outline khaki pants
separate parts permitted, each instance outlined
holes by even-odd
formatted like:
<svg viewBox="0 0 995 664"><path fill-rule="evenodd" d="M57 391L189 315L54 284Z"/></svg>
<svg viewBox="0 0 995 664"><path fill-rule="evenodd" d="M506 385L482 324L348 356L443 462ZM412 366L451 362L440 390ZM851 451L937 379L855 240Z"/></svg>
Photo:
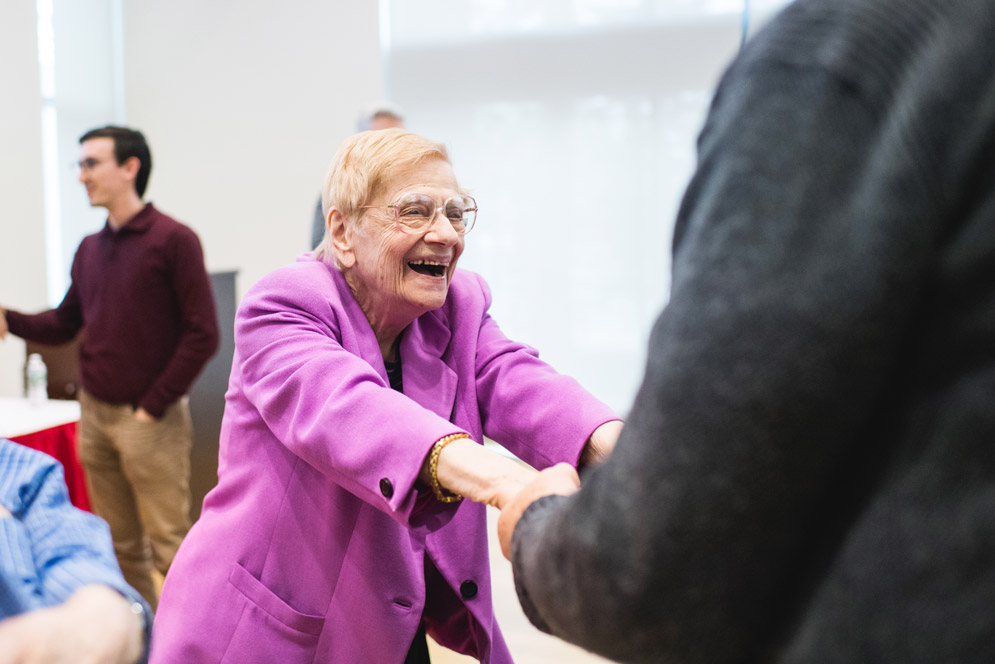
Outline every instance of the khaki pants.
<svg viewBox="0 0 995 664"><path fill-rule="evenodd" d="M109 523L116 555L126 580L155 608L157 604L157 594L152 575L153 565L164 577L190 525L190 453L192 445L192 428L187 397L171 405L160 420L150 423L136 421L132 406L107 404L81 391L81 418L79 430L79 451L94 511Z"/></svg>

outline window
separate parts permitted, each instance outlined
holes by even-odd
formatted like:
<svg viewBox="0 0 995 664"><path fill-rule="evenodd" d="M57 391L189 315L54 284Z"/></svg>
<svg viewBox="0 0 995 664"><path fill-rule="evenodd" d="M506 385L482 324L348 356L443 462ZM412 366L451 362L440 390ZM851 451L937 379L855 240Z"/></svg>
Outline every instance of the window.
<svg viewBox="0 0 995 664"><path fill-rule="evenodd" d="M417 3L383 0L382 7L391 99L405 112L407 128L447 144L460 182L469 188L481 207L477 222L460 265L483 274L494 291L493 315L508 335L537 347L552 366L572 376L621 413L629 406L641 380L649 331L669 292L671 230L681 196L695 165L694 143L719 74L739 48L752 13L742 0L423 0ZM781 0L761 3L766 16Z"/></svg>

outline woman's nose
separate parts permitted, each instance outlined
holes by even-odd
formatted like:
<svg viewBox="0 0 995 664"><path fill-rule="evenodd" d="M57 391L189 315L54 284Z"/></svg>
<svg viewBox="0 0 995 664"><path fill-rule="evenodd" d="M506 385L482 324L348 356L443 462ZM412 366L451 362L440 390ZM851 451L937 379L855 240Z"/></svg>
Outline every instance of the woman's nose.
<svg viewBox="0 0 995 664"><path fill-rule="evenodd" d="M431 241L440 242L449 245L454 244L459 241L460 235L456 230L442 208L438 208L430 223L425 236L426 240Z"/></svg>

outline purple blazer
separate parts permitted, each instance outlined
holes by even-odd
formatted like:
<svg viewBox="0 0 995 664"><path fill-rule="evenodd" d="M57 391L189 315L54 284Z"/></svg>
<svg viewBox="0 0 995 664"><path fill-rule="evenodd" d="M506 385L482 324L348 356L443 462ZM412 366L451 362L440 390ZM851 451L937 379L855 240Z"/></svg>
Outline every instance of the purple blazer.
<svg viewBox="0 0 995 664"><path fill-rule="evenodd" d="M512 662L493 615L484 505L468 502L441 504L417 479L422 462L437 438L464 431L480 442L486 434L538 469L564 460L575 465L585 441L598 426L617 417L571 379L558 374L540 360L533 349L507 339L487 313L491 295L482 277L457 269L444 307L416 319L401 339L404 395L391 389L373 331L339 271L307 255L263 278L244 296L235 321L235 353L220 440L219 483L205 498L202 515L183 543L166 580L153 632L152 664L361 662L402 663L423 616L429 633L438 643L488 663Z"/></svg>

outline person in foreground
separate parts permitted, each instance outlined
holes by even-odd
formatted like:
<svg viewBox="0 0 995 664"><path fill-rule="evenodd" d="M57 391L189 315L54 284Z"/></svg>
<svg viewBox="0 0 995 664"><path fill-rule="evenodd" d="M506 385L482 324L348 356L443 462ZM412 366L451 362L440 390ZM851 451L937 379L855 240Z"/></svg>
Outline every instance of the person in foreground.
<svg viewBox="0 0 995 664"><path fill-rule="evenodd" d="M355 134L342 145L330 167L323 198L328 226L322 247L260 280L245 296L236 315L234 361L221 436L218 486L205 498L202 516L185 541L165 583L154 635L153 662L281 662L428 662L425 631L443 646L494 664L512 661L493 616L484 505L503 506L537 471L480 445L487 434L533 467L599 462L612 448L622 425L614 414L571 379L557 374L528 347L507 339L489 315L490 294L482 277L455 268L476 215L476 203L459 185L444 147L399 128Z"/></svg>
<svg viewBox="0 0 995 664"><path fill-rule="evenodd" d="M588 474L578 492L576 474L561 466L545 471L500 515L499 532L525 612L537 627L622 662L982 663L995 661L995 239L995 18L989 1L797 0L750 42L721 81L699 141L699 165L682 204L675 231L673 296L653 328L645 377L612 458Z"/></svg>
<svg viewBox="0 0 995 664"><path fill-rule="evenodd" d="M130 664L142 659L152 618L148 604L125 581L116 562L107 525L97 517L71 506L60 466L52 457L5 439L0 439L0 664L75 664L82 661L97 664Z"/></svg>

